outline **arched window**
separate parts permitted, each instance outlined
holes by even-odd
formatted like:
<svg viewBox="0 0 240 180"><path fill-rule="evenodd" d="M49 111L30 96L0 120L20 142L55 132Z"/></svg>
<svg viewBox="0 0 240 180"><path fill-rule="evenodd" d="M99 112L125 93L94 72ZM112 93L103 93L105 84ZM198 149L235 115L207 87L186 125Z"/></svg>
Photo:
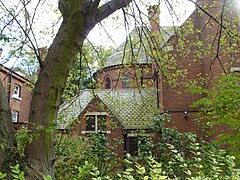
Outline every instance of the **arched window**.
<svg viewBox="0 0 240 180"><path fill-rule="evenodd" d="M110 89L111 87L111 82L110 77L107 77L105 81L105 87L106 89Z"/></svg>
<svg viewBox="0 0 240 180"><path fill-rule="evenodd" d="M122 88L130 88L130 80L128 75L124 75L122 82Z"/></svg>

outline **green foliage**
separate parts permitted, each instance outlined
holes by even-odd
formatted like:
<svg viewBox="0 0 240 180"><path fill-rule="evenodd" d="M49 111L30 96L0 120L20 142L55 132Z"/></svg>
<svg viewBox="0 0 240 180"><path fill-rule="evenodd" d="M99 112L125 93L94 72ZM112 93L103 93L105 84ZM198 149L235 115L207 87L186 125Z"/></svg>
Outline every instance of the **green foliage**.
<svg viewBox="0 0 240 180"><path fill-rule="evenodd" d="M114 147L110 146L109 140L104 134L100 132L101 133L94 133L89 139L90 147L85 151L85 155L90 163L94 164L95 166L98 170L100 174L100 176L104 176L110 173L118 166L119 160L116 153L116 149Z"/></svg>
<svg viewBox="0 0 240 180"><path fill-rule="evenodd" d="M7 174L5 173L0 172L0 178L1 180L6 178Z"/></svg>
<svg viewBox="0 0 240 180"><path fill-rule="evenodd" d="M103 67L103 65L108 57L111 55L112 49L104 49L103 47L99 46L93 47L91 44L87 43L83 46L82 52L78 54L70 70L66 84L63 96L62 95L62 100L65 100L70 99L79 93L79 91L87 88L91 88L94 86L94 82L92 77L94 72L97 70L97 67ZM37 79L39 71L39 64L36 60L36 58L34 52L30 51L25 51L24 56L19 64L15 69L21 71L21 73L33 83L35 83Z"/></svg>
<svg viewBox="0 0 240 180"><path fill-rule="evenodd" d="M97 70L97 67L102 67L106 60L111 54L112 50L111 49L107 50L100 46L93 47L90 43L85 43L83 47L82 51L76 58L68 76L68 78L62 98L64 100L70 99L79 93L79 91L85 89L94 87L93 73Z"/></svg>
<svg viewBox="0 0 240 180"><path fill-rule="evenodd" d="M168 179L209 179L213 180L224 179L240 179L240 170L236 166L234 157L228 154L228 152L224 150L220 150L214 143L207 143L197 138L196 134L188 133L180 133L174 128L168 128L163 126L166 121L170 121L170 118L166 113L161 116L156 116L152 126L157 138L153 142L152 138L140 136L139 140L145 143L139 144L140 152L138 156L134 157L127 155L123 163L119 161L115 153L115 150L111 148L109 141L103 133L93 134L86 139L77 137L69 137L63 136L59 139L62 139L60 144L57 144L57 161L55 166L56 174L56 179L102 179L116 179L129 180Z"/></svg>
<svg viewBox="0 0 240 180"><path fill-rule="evenodd" d="M31 143L33 139L37 136L35 133L35 135L31 133L30 132L27 128L22 128L16 133L16 137L17 143L16 152L21 158L25 157L24 152L25 148L28 143Z"/></svg>
<svg viewBox="0 0 240 180"><path fill-rule="evenodd" d="M224 150L220 150L215 147L214 144L209 144L211 145L205 146L203 148L203 152L201 158L201 164L203 168L202 167L200 172L199 170L199 176L208 177L212 179L239 179L240 177L240 169L237 169L234 160L235 162L235 157L230 155Z"/></svg>
<svg viewBox="0 0 240 180"><path fill-rule="evenodd" d="M36 61L36 57L35 53L29 50L24 50L22 51L23 55L21 56L23 56L20 62L15 69L15 70L19 70L24 76L25 77L33 83L35 83L36 82L39 71L39 65L37 59Z"/></svg>
<svg viewBox="0 0 240 180"><path fill-rule="evenodd" d="M66 135L59 135L61 136L57 136L56 141L55 151L56 161L54 165L56 179L72 179L77 178L78 171L78 167L83 165L84 161L84 157L83 152L90 147L87 141L88 140L78 137L69 137Z"/></svg>
<svg viewBox="0 0 240 180"><path fill-rule="evenodd" d="M139 142L138 146L139 150L139 156L138 158L142 160L144 160L153 155L152 149L154 148L154 143L153 145L152 137L150 137L142 135L143 136L141 136L138 138Z"/></svg>
<svg viewBox="0 0 240 180"><path fill-rule="evenodd" d="M117 179L122 180L146 180L150 179L155 180L161 180L168 179L166 178L168 177L163 175L162 167L162 163L158 163L158 162L153 159L155 158L149 157L147 159L147 164L144 166L136 162L129 160L131 158L129 154L127 155L127 159L124 160L126 167L126 169L121 172L117 174Z"/></svg>
<svg viewBox="0 0 240 180"><path fill-rule="evenodd" d="M78 167L78 172L79 170L78 177L78 178L83 179L90 179L92 175L90 172L93 170L95 170L95 169L94 165L90 163L87 161L85 161L85 164L81 165L83 166Z"/></svg>
<svg viewBox="0 0 240 180"><path fill-rule="evenodd" d="M236 74L236 75L231 74L229 75L220 76L216 81L213 86L210 90L202 88L202 87L194 83L189 89L192 93L196 93L201 94L203 93L207 95L193 104L194 107L200 106L202 110L198 114L198 121L202 123L207 130L213 130L216 128L212 128L216 125L224 125L228 131L223 131L219 137L221 141L219 143L229 146L228 150L235 156L240 160L239 150L240 144L239 140L240 134L240 123L239 119L240 115L240 86L239 84L240 80L240 76Z"/></svg>
<svg viewBox="0 0 240 180"><path fill-rule="evenodd" d="M20 170L20 166L21 165L17 164L13 166L10 166L12 173L13 180L25 180L24 173L24 172Z"/></svg>
<svg viewBox="0 0 240 180"><path fill-rule="evenodd" d="M44 175L44 180L52 180L52 177L49 175L45 176Z"/></svg>
<svg viewBox="0 0 240 180"><path fill-rule="evenodd" d="M110 176L108 175L101 175L101 174L97 167L87 161L85 163L83 166L78 168L79 171L78 178L83 180L87 179L98 180L110 180L114 179L125 180L146 180L150 179L155 180L162 180L167 179L167 176L161 175L163 174L162 169L162 163L159 163L154 160L154 158L150 157L148 158L147 163L147 167L145 167L137 163L130 160L128 160L132 158L130 156L128 153L128 159L123 160L127 168L123 170L115 175Z"/></svg>
<svg viewBox="0 0 240 180"><path fill-rule="evenodd" d="M56 179L72 179L81 177L81 178L85 177L87 179L90 177L89 172L95 168L96 168L99 173L99 176L104 176L114 173L113 170L117 168L120 164L119 162L119 158L116 153L116 147L110 146L108 138L105 137L105 134L97 133L98 134L93 134L87 138L61 136L57 138L56 153L56 158L57 160L55 164Z"/></svg>
<svg viewBox="0 0 240 180"><path fill-rule="evenodd" d="M236 165L234 161L234 157L229 155L225 150L219 150L219 148L210 143L207 143L197 138L196 134L188 133L182 133L178 132L175 128L167 128L163 126L165 120L169 121L169 116L163 115L164 116L159 116L154 119L153 124L154 129L159 136L155 145L156 152L159 152L156 155L156 160L163 163L163 170L168 177L176 179L185 179L187 178L192 179L196 178L207 179L238 179L240 175L240 169L236 168Z"/></svg>

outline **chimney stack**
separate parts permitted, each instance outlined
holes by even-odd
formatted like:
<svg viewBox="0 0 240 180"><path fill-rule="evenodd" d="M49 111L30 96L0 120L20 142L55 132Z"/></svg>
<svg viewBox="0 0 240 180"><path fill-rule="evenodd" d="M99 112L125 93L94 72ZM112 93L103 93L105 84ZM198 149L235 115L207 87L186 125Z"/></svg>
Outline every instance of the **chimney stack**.
<svg viewBox="0 0 240 180"><path fill-rule="evenodd" d="M150 29L152 33L159 32L160 30L160 17L159 19L160 13L160 5L151 5L150 7L149 5L148 12L148 16L150 25Z"/></svg>

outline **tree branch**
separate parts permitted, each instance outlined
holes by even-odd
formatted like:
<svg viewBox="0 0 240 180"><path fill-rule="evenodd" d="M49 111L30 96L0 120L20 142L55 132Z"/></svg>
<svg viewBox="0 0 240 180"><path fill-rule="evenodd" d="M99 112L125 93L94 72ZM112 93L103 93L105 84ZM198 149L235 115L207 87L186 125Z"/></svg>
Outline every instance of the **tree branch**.
<svg viewBox="0 0 240 180"><path fill-rule="evenodd" d="M206 10L202 7L196 2L192 0L187 0L195 4L196 8L200 9L200 10L208 16L219 25L223 28L222 29L226 30L226 31L229 36L229 37L233 37L237 35L238 36L240 36L236 33L235 33L225 26L211 14Z"/></svg>
<svg viewBox="0 0 240 180"><path fill-rule="evenodd" d="M95 20L97 21L97 23L101 21L113 13L117 10L127 6L129 3L133 1L134 0L113 0L105 4L99 8L98 9Z"/></svg>
<svg viewBox="0 0 240 180"><path fill-rule="evenodd" d="M91 5L91 9L97 9L98 6L101 0L94 0Z"/></svg>

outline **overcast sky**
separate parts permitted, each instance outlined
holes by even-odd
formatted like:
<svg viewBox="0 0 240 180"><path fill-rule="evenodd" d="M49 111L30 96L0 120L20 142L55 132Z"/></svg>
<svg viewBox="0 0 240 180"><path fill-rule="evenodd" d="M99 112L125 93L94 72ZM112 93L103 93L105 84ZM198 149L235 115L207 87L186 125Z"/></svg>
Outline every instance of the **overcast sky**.
<svg viewBox="0 0 240 180"><path fill-rule="evenodd" d="M124 21L121 9L102 22L103 28L98 24L90 33L88 39L91 43L108 47L113 46L111 47L117 48L121 43L125 41L126 35L135 27L133 20L129 19L129 24L127 33L124 25ZM53 28L53 24L56 22L56 18L59 17L59 13L57 10L57 0L48 0L45 4L41 5L41 10L37 12L35 20L35 29L40 33L36 33L36 37L38 40L38 47L50 46L52 39L54 37L59 25ZM172 26L172 16L169 14L164 2L166 0L144 0L140 6L142 13L143 11L142 17L144 22L147 23L148 21L146 16L148 6L156 4L161 1L160 12L160 26ZM175 25L179 25L182 24L195 8L194 5L187 0L171 0L175 2L173 8L175 12L179 16L179 21L175 21ZM12 57L9 62L4 65L11 67L15 61ZM7 47L3 45L4 49L2 59L7 56ZM138 12L134 10L136 18L140 19ZM17 2L13 0L10 0L12 3ZM128 11L132 10L128 7ZM46 34L47 31L50 34Z"/></svg>
<svg viewBox="0 0 240 180"><path fill-rule="evenodd" d="M103 28L99 26L96 26L90 33L88 37L90 41L98 45L111 46L115 47L119 46L123 41L124 43L126 36L126 31L125 29L124 22L121 10L111 16L106 20L103 23L105 29L104 31ZM175 17L175 21L174 24L178 26L182 24L191 14L194 10L195 8L194 4L190 2L187 0L172 0L176 3L173 7L173 8L176 13L178 17L178 21ZM172 16L170 15L167 7L163 0L162 1L160 8L161 9L160 14L160 25L163 26L171 26L173 25ZM147 14L147 9L146 3L144 7L144 5L142 5L141 10L143 14ZM134 22L130 20L130 25L129 30L131 31L132 30L134 26ZM152 0L147 5L153 5L157 3ZM147 18L143 16L144 22L146 23L148 22ZM107 33L106 35L105 31L106 30L109 35L110 35L112 39L109 39Z"/></svg>

